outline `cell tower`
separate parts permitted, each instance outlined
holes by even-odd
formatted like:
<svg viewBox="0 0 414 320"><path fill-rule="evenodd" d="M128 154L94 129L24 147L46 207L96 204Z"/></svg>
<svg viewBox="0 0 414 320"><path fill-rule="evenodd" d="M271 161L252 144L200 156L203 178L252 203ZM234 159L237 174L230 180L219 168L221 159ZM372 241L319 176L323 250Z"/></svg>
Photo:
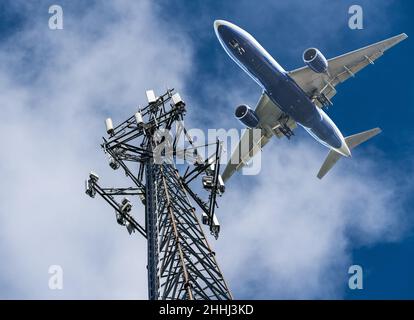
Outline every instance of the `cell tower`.
<svg viewBox="0 0 414 320"><path fill-rule="evenodd" d="M138 109L135 114L115 127L111 119L106 119L107 138L103 138L102 148L109 158L109 166L115 170L122 169L133 185L122 188L103 188L98 183L99 177L92 171L86 183L86 193L93 198L98 193L115 211L117 222L126 228L130 234L136 231L147 239L148 296L150 300L181 299L224 300L233 299L215 257L215 253L210 247L190 199L194 201L202 211L201 222L208 226L210 232L217 238L220 231L220 226L215 213L218 198L224 191L223 181L219 173L222 144L218 139L214 144L196 146L183 123L186 110L180 95L172 89L157 98L152 90L147 91L148 105ZM132 205L127 196L138 196L145 207L145 224L141 224L131 214ZM189 185L195 181L202 182L201 192L207 193L205 202ZM213 149L212 154L203 159L200 151L200 147Z"/></svg>

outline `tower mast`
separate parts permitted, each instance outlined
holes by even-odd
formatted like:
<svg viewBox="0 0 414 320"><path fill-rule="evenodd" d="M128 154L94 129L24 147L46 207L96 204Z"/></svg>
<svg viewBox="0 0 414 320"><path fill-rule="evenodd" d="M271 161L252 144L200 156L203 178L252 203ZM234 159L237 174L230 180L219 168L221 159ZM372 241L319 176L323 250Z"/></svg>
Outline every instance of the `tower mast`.
<svg viewBox="0 0 414 320"><path fill-rule="evenodd" d="M121 169L129 179L131 186L121 188L103 188L98 184L99 178L95 173L91 172L86 183L86 193L93 198L98 193L115 211L117 222L126 228L130 234L134 232L140 233L147 241L148 296L150 300L183 299L224 300L233 299L216 260L215 253L211 248L196 213L196 209L191 202L195 202L202 214L201 222L207 226L211 234L217 238L221 228L214 211L217 206L217 195L221 196L224 191L224 185L219 172L220 168L221 142L217 140L214 144L216 150L204 160L199 150L212 145L195 146L183 123L186 109L180 95L172 89L157 98L152 90L147 91L148 104L126 120L114 127L111 119L106 119L106 127L109 138L103 138L102 148L109 157L109 164L114 170ZM126 196L138 196L145 208L144 224L131 215L132 204ZM192 184L197 181L201 182L207 197L205 202L194 190Z"/></svg>

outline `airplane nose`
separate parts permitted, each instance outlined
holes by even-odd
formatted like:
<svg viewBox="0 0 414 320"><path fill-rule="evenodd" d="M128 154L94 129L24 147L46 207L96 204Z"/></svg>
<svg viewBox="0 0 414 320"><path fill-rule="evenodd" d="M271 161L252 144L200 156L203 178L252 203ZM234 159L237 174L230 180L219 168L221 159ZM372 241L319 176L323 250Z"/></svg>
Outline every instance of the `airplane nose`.
<svg viewBox="0 0 414 320"><path fill-rule="evenodd" d="M215 20L214 23L214 28L217 33L219 28L219 27L225 24L225 21L223 20Z"/></svg>

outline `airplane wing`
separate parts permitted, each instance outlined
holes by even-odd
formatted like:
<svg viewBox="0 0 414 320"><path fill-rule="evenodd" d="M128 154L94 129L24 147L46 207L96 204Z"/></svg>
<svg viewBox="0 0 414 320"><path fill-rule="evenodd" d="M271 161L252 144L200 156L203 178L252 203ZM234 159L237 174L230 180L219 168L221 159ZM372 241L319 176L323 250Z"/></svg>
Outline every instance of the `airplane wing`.
<svg viewBox="0 0 414 320"><path fill-rule="evenodd" d="M234 150L230 159L222 175L223 181L225 182L237 171L247 164L264 146L270 139L274 135L279 138L285 136L290 137L291 132L297 127L296 122L281 111L279 107L272 102L265 92L263 92L257 104L255 111L259 119L259 124L257 129L246 128L238 144Z"/></svg>
<svg viewBox="0 0 414 320"><path fill-rule="evenodd" d="M373 64L375 60L382 56L385 51L407 38L407 34L403 33L398 35L371 45L328 60L328 73L316 73L306 66L289 72L289 76L308 94L317 106L321 107L333 104L330 100L336 93L335 86L351 77L354 77L356 73L365 67L369 64Z"/></svg>

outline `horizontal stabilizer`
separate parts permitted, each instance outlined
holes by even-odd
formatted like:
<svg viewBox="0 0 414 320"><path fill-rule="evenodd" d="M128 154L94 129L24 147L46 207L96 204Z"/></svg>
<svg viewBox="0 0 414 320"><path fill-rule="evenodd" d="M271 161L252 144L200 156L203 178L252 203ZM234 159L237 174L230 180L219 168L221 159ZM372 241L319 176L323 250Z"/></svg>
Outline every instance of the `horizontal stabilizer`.
<svg viewBox="0 0 414 320"><path fill-rule="evenodd" d="M375 128L370 130L369 130L353 135L346 137L345 141L349 149L352 149L366 141L375 136L381 132L381 128ZM322 166L317 175L318 179L322 179L326 174L336 163L342 155L333 149L331 149L328 154Z"/></svg>
<svg viewBox="0 0 414 320"><path fill-rule="evenodd" d="M360 144L366 141L380 133L381 133L381 129L379 128L376 128L360 133L346 137L345 140L350 150L354 148Z"/></svg>
<svg viewBox="0 0 414 320"><path fill-rule="evenodd" d="M334 150L330 150L323 164L318 173L317 177L320 179L322 179L325 175L336 163L340 158L341 156L342 155Z"/></svg>

